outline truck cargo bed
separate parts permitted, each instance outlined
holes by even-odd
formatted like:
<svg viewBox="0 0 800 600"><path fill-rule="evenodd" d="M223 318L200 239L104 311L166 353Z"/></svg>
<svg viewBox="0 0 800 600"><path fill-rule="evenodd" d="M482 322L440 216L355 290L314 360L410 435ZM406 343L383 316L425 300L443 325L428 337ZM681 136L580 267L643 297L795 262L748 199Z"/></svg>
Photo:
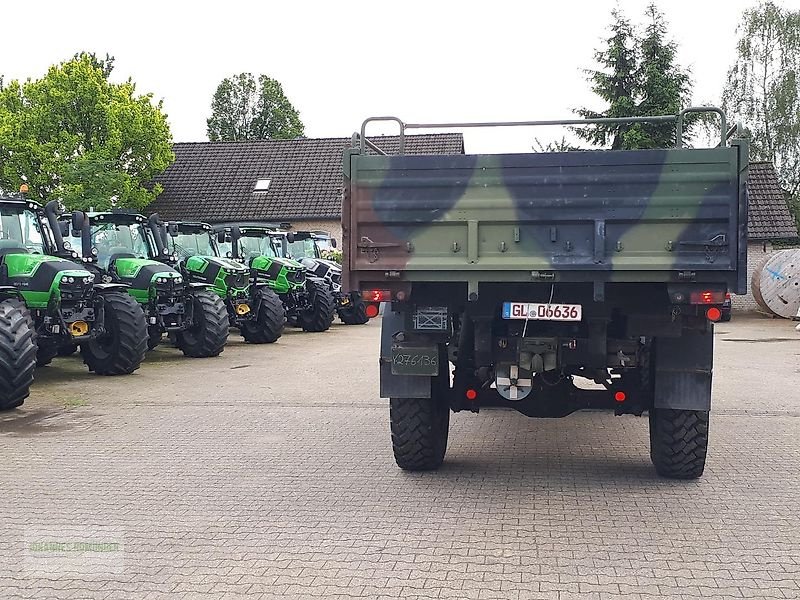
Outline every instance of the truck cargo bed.
<svg viewBox="0 0 800 600"><path fill-rule="evenodd" d="M479 155L379 156L349 150L345 156L346 193L343 212L345 267L351 289L383 281L468 281L472 287L484 282L525 281L549 277L559 281L679 281L688 276L697 281L725 282L734 291L745 292L744 266L746 249L746 153L742 158L739 145L718 148Z"/></svg>

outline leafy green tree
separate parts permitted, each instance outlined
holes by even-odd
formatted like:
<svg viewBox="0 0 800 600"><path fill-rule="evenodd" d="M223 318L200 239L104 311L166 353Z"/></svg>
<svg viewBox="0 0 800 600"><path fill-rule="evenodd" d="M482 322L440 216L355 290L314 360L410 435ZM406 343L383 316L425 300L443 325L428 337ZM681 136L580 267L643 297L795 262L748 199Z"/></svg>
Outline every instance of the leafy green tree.
<svg viewBox="0 0 800 600"><path fill-rule="evenodd" d="M750 138L751 159L774 162L782 184L790 195L800 223L800 207L797 202L800 191L800 10L793 11L782 8L771 2L763 2L757 6L745 11L737 31L739 35L736 62L729 71L723 94L723 105L731 119L743 124Z"/></svg>
<svg viewBox="0 0 800 600"><path fill-rule="evenodd" d="M689 104L692 84L689 73L678 64L676 59L677 45L668 38L667 24L662 14L652 2L646 9L647 24L640 34L620 10L612 10L611 36L605 40L605 47L595 52L595 59L602 69L586 71L593 92L609 106L601 112L582 107L574 112L585 118L613 118L677 114L682 107ZM601 124L574 130L576 134L593 145L621 149L670 147L675 144L675 123ZM699 118L695 117L686 123L684 133L688 137Z"/></svg>
<svg viewBox="0 0 800 600"><path fill-rule="evenodd" d="M264 139L291 139L304 135L304 126L297 111L286 97L279 82L265 75L260 75L257 81L251 73L242 73L229 78L225 78L218 86L212 100L212 115L207 121L207 133L210 141L230 141Z"/></svg>
<svg viewBox="0 0 800 600"><path fill-rule="evenodd" d="M161 103L153 104L151 95L137 95L134 83L130 80L119 84L111 83L108 78L114 59L99 60L93 55L83 53L70 60L51 67L42 79L23 82L11 81L0 92L0 189L17 190L22 182L29 184L29 196L43 202L60 198L69 209L95 207L102 210L112 207L141 208L152 202L162 190L158 185L150 186L149 182L174 160L171 136Z"/></svg>

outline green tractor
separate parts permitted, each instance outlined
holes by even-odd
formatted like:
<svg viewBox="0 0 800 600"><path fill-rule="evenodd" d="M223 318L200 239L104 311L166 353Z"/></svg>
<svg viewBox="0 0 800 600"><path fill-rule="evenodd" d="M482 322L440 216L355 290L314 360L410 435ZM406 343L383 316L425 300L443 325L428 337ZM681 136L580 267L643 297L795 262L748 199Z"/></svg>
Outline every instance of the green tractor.
<svg viewBox="0 0 800 600"><path fill-rule="evenodd" d="M283 250L283 255L294 259L303 265L308 272L325 281L332 293L335 303L336 312L343 323L347 325L364 325L370 320L366 313L366 306L359 292L345 292L342 288L342 269L340 264L330 258L330 254L336 249L336 240L323 232L303 231L282 231L273 233Z"/></svg>
<svg viewBox="0 0 800 600"><path fill-rule="evenodd" d="M250 224L243 224L236 226L220 226L216 228L220 249L226 256L242 262L248 265L255 281L266 283L268 287L279 296L284 307L288 325L300 327L306 332L320 332L328 330L333 320L335 307L333 295L325 282L316 276L309 275L303 265L296 261L282 256L283 251L273 234L275 230L266 225Z"/></svg>
<svg viewBox="0 0 800 600"><path fill-rule="evenodd" d="M273 343L281 336L285 322L285 312L280 299L269 287L266 282L259 282L251 275L251 271L239 261L221 256L216 237L208 223L178 222L161 223L156 216L150 219L158 222L161 234L162 256L179 270L187 281L206 284L225 302L231 326L238 328L245 341L256 344Z"/></svg>
<svg viewBox="0 0 800 600"><path fill-rule="evenodd" d="M84 222L72 232L81 238L76 243L85 266L94 272L97 280L104 282L118 282L128 286L128 292L138 303L146 318L148 331L148 348L153 349L160 343L165 333L174 336L176 346L187 356L199 358L217 356L222 352L227 341L229 324L227 311L221 299L205 284L186 281L182 274L166 264L166 250L160 242L158 226L153 218L148 222L143 215L122 211L84 213Z"/></svg>
<svg viewBox="0 0 800 600"><path fill-rule="evenodd" d="M39 204L20 197L2 197L0 201L0 410L16 408L28 397L36 365L46 365L57 355L60 348L79 345L89 370L101 375L130 374L139 367L146 350L146 330L143 315L122 284L95 284L92 273L73 261L76 255L69 242L64 242L58 221L59 205L53 200L44 211Z"/></svg>

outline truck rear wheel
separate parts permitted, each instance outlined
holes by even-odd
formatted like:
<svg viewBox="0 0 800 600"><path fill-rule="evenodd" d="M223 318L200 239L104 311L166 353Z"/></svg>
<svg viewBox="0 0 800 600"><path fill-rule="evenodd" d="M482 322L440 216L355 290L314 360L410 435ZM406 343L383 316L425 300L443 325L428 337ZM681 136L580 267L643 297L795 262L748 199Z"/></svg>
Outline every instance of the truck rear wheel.
<svg viewBox="0 0 800 600"><path fill-rule="evenodd" d="M675 479L693 479L698 478L703 474L707 452L709 432L709 411L680 410L676 409L652 408L649 413L650 431L651 459L660 476Z"/></svg>
<svg viewBox="0 0 800 600"><path fill-rule="evenodd" d="M285 321L285 309L278 295L268 288L262 288L258 290L257 307L257 312L253 319L242 323L241 333L246 342L256 344L273 343L281 337Z"/></svg>
<svg viewBox="0 0 800 600"><path fill-rule="evenodd" d="M103 306L105 334L101 337L82 343L80 348L83 359L89 370L99 375L120 375L129 374L138 369L145 356L147 345L147 328L144 314L135 299L126 292L116 292L103 295Z"/></svg>
<svg viewBox="0 0 800 600"><path fill-rule="evenodd" d="M338 309L338 314L343 323L347 325L361 325L367 323L369 319L366 313L366 306L364 302L359 300L346 307Z"/></svg>
<svg viewBox="0 0 800 600"><path fill-rule="evenodd" d="M176 334L176 345L186 356L200 358L217 356L223 351L228 338L229 320L227 310L221 298L212 291L204 290L196 290L191 297L193 304L193 324L187 329Z"/></svg>
<svg viewBox="0 0 800 600"><path fill-rule="evenodd" d="M23 302L13 297L0 302L0 410L8 410L20 406L29 395L30 387L33 382L37 350L34 339L35 330L27 308Z"/></svg>
<svg viewBox="0 0 800 600"><path fill-rule="evenodd" d="M300 313L298 321L303 330L307 332L320 332L328 330L333 320L335 310L333 297L330 291L324 283L319 282L312 280L307 280L306 284L309 295L309 299L310 309Z"/></svg>
<svg viewBox="0 0 800 600"><path fill-rule="evenodd" d="M395 460L400 469L412 471L434 470L441 466L446 452L449 424L449 406L442 399L432 398L390 398L391 439Z"/></svg>

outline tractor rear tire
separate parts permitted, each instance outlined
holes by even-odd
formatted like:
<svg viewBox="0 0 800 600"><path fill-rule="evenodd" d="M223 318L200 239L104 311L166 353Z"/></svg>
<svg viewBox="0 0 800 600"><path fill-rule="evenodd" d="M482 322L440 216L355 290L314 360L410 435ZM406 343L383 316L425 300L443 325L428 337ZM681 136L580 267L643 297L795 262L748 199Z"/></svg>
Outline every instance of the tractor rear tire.
<svg viewBox="0 0 800 600"><path fill-rule="evenodd" d="M137 370L144 359L147 348L147 326L143 311L135 299L126 292L111 292L103 295L105 328L107 333L102 337L81 344L81 354L85 363L89 369L97 374L110 376L130 374Z"/></svg>
<svg viewBox="0 0 800 600"><path fill-rule="evenodd" d="M25 304L16 298L10 298L0 302L0 410L9 410L20 406L29 395L30 387L33 382L37 350L35 342L35 332L32 320Z"/></svg>
<svg viewBox="0 0 800 600"><path fill-rule="evenodd" d="M361 325L365 324L370 320L366 313L366 305L362 300L358 300L345 308L339 308L338 313L339 317L344 324L349 325Z"/></svg>
<svg viewBox="0 0 800 600"><path fill-rule="evenodd" d="M225 306L221 298L215 293L208 290L203 289L194 291L191 295L193 303L193 323L189 328L176 334L176 345L187 357L202 358L218 356L224 349L228 337L229 327L229 317Z"/></svg>
<svg viewBox="0 0 800 600"><path fill-rule="evenodd" d="M37 367L41 367L49 365L55 357L59 355L59 350L56 346L46 345L44 346L38 346L36 358Z"/></svg>
<svg viewBox="0 0 800 600"><path fill-rule="evenodd" d="M329 289L324 283L311 280L307 280L306 284L311 310L301 312L298 318L298 322L304 331L309 332L322 332L328 330L332 324L335 312L335 307L333 295Z"/></svg>
<svg viewBox="0 0 800 600"><path fill-rule="evenodd" d="M704 411L652 408L649 413L650 431L651 459L659 475L673 479L697 479L703 474L706 459L709 436L709 411Z"/></svg>
<svg viewBox="0 0 800 600"><path fill-rule="evenodd" d="M257 291L259 296L256 302L258 309L254 319L242 322L241 333L246 342L256 344L273 343L281 337L286 319L284 307L278 295L268 288L262 288Z"/></svg>

